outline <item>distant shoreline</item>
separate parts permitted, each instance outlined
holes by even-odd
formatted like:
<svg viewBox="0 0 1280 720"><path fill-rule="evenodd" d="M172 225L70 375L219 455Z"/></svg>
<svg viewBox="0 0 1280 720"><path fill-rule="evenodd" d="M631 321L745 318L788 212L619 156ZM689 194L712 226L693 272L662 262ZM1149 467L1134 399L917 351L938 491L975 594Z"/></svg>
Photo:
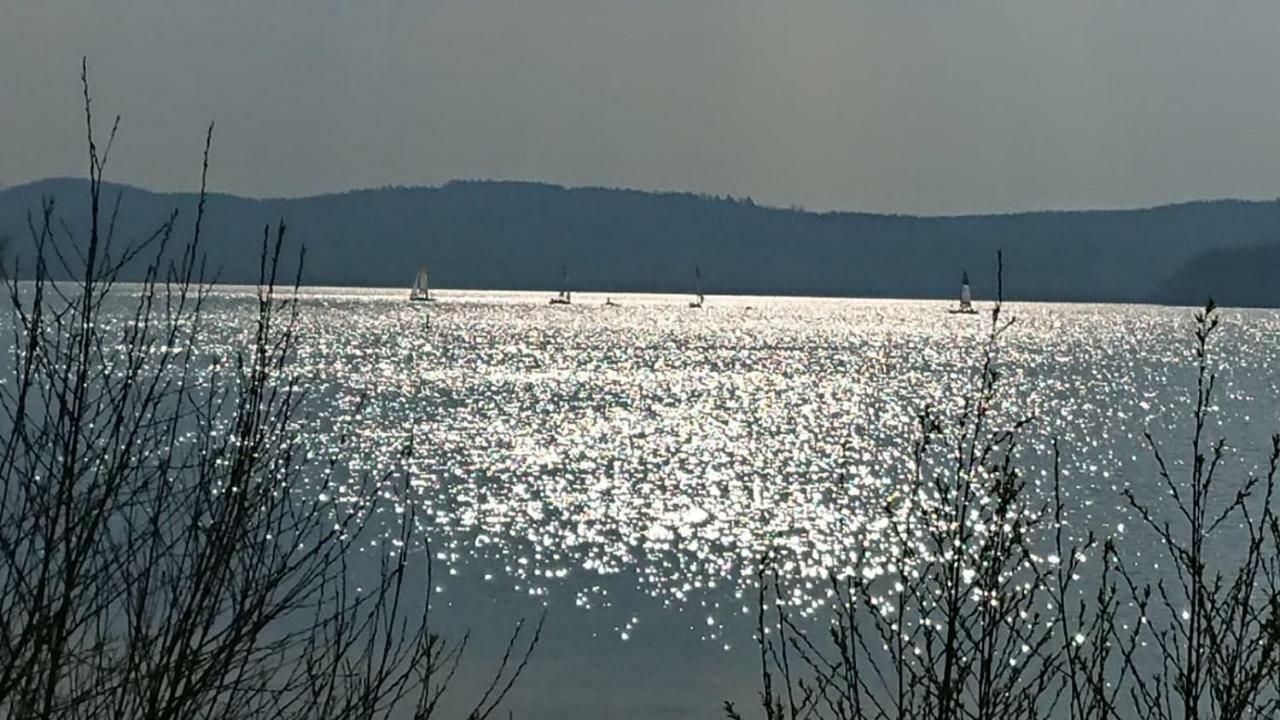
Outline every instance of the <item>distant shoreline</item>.
<svg viewBox="0 0 1280 720"><path fill-rule="evenodd" d="M957 296L961 273L968 271L976 298L994 296L994 255L1005 252L1005 296L1012 301L1127 303L1199 306L1211 295L1222 306L1280 307L1280 201L1204 201L1137 210L1061 211L942 217L812 212L761 206L748 199L476 180L430 188L391 188L285 200L251 200L223 194L209 195L202 251L227 283L252 283L257 277L263 228L282 219L289 226L288 254L304 245L308 251L302 280L321 286L407 288L420 264L429 264L433 283L461 288L517 288L546 292L560 289L562 267L575 291L685 293L694 290L694 267L701 268L706 293L760 296L951 299ZM87 203L83 180L49 180L0 190L0 237L8 235L21 258L28 214L46 196L56 197L63 217L82 217ZM196 195L166 194L107 184L105 193L122 197L119 233L143 238L177 208L179 237L189 230ZM140 267L128 266L123 279L138 279Z"/></svg>
<svg viewBox="0 0 1280 720"><path fill-rule="evenodd" d="M763 300L779 300L784 302L825 301L878 304L899 303L938 305L945 308L955 304L955 298L891 297L860 297L743 293L715 293L706 295L708 309L714 307L717 300L728 301L737 307L746 301ZM572 307L605 307L604 299L661 299L670 301L648 305L688 309L686 305L690 293L610 290L574 290ZM432 287L432 294L439 302L428 307L437 307L455 302L470 302L472 296L478 299L488 295L527 296L528 303L541 306L556 291L552 288L533 289ZM389 285L303 285L298 288L302 296L369 294L393 300L407 299L408 289ZM1005 305L1060 305L1113 307L1118 306L1178 310L1197 310L1196 306L1148 302L1077 300L1006 299ZM216 290L242 292L247 295L256 292L257 286L243 283L216 283ZM984 317L994 301L990 299L974 298L979 317ZM1249 310L1280 311L1280 308L1259 306L1219 306L1226 310ZM122 282L117 285L122 288L136 287L138 283ZM20 284L31 282L23 279Z"/></svg>

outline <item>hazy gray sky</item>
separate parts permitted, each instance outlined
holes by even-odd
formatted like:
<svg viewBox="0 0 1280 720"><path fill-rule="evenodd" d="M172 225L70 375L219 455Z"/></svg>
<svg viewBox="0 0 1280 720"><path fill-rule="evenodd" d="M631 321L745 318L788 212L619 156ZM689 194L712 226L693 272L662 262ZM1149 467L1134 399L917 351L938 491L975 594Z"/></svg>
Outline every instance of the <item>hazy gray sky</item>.
<svg viewBox="0 0 1280 720"><path fill-rule="evenodd" d="M158 189L192 188L197 178L201 135L208 120L217 121L212 181L218 190L250 195L296 195L388 184L436 184L452 178L503 178L748 195L768 203L827 208L934 213L1147 205L1195 198L1280 196L1280 3L1275 0L278 0L0 0L0 185L83 172L77 65L88 54L99 112L125 115L111 177Z"/></svg>

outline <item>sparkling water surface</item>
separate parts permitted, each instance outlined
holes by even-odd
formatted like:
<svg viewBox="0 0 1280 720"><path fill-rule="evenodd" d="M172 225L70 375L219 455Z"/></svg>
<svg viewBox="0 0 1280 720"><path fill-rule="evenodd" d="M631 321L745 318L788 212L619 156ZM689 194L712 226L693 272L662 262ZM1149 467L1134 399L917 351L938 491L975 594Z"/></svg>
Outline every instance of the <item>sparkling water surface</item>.
<svg viewBox="0 0 1280 720"><path fill-rule="evenodd" d="M518 617L548 612L548 635L512 705L519 717L713 717L722 698L753 703L752 582L757 560L767 551L779 558L799 609L821 615L824 576L875 561L874 542L884 505L908 474L917 414L926 407L952 408L974 389L990 325L990 314L951 315L946 302L710 296L704 309L689 308L686 296L631 295L576 294L572 306L551 306L545 293L439 291L435 303L408 303L405 291L305 288L300 292L299 341L294 367L307 389L304 440L317 454L340 454L366 473L408 486L436 563L436 584L450 621L476 629L477 663ZM1018 452L1034 491L1048 492L1050 439L1060 439L1071 531L1122 536L1135 530L1119 492L1127 486L1157 495L1145 430L1167 444L1175 465L1189 459L1192 309L1147 306L1008 303L1003 314L1017 319L999 343L1000 422L1033 417ZM1279 427L1280 312L1226 309L1215 355L1222 386L1211 432L1230 436L1229 473L1255 472L1266 459L1266 438ZM250 289L222 288L211 298L210 356L230 356L246 342L254 298ZM1136 540L1134 558L1155 545Z"/></svg>

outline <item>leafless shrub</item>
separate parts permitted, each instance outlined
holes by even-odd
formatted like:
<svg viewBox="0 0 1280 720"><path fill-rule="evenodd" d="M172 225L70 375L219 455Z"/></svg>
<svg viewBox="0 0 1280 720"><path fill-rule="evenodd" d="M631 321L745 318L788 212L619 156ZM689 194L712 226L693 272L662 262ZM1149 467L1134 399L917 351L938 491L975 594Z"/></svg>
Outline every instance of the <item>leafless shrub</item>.
<svg viewBox="0 0 1280 720"><path fill-rule="evenodd" d="M1157 468L1158 485L1173 501L1173 511L1157 512L1145 497L1126 489L1125 498L1172 564L1172 572L1151 583L1140 583L1124 565L1119 566L1139 615L1135 639L1150 647L1149 653L1140 648L1130 653L1128 664L1134 681L1128 689L1135 711L1151 719L1275 717L1280 711L1277 682L1280 671L1280 534L1275 505L1276 475L1280 457L1280 435L1273 435L1266 474L1222 486L1219 475L1228 450L1225 438L1209 441L1205 429L1215 402L1218 378L1211 366L1211 344L1221 325L1213 300L1195 316L1194 349L1197 370L1188 474L1182 478L1172 472L1161 444L1149 433L1145 436Z"/></svg>
<svg viewBox="0 0 1280 720"><path fill-rule="evenodd" d="M429 560L409 553L417 518L409 498L396 498L399 515L372 490L388 478L351 480L339 457L311 457L300 443L294 421L304 393L289 368L298 311L296 293L279 290L285 225L264 229L256 318L250 343L226 363L210 362L199 350L209 283L201 252L210 133L206 138L201 191L189 240L174 252L176 210L148 237L126 241L115 236L119 196L107 210L102 180L119 119L102 146L96 138L86 71L83 85L88 137L90 211L87 236L78 239L48 199L28 221L35 267L7 283L14 350L0 398L0 716L19 718L431 718L462 660L467 636L449 642L431 626ZM504 701L540 639L542 624L517 626L492 682L468 716L486 719ZM380 532L373 519L393 518L378 561L356 553ZM123 267L149 257L142 283L132 288L118 284Z"/></svg>
<svg viewBox="0 0 1280 720"><path fill-rule="evenodd" d="M826 641L815 640L794 619L781 578L761 563L755 637L760 650L761 702L765 718L917 718L928 720L1065 717L1073 720L1276 717L1280 668L1280 530L1274 507L1280 436L1273 437L1267 474L1225 488L1214 485L1227 446L1220 440L1209 446L1204 436L1216 382L1209 360L1210 339L1219 323L1212 303L1196 317L1195 345L1198 374L1189 478L1174 477L1157 442L1147 435L1164 489L1175 499L1174 517L1162 516L1130 490L1127 501L1173 562L1173 578L1142 584L1114 541L1092 533L1073 541L1066 536L1058 443L1053 444L1053 496L1036 499L1023 482L1014 451L1026 420L994 428L992 411L999 398L995 360L1001 335L1008 327L997 299L977 388L953 417L927 408L919 417L911 475L883 510L888 550L830 579L831 615ZM1089 594L1080 585L1086 557L1097 556ZM742 718L733 703L724 703L728 718Z"/></svg>

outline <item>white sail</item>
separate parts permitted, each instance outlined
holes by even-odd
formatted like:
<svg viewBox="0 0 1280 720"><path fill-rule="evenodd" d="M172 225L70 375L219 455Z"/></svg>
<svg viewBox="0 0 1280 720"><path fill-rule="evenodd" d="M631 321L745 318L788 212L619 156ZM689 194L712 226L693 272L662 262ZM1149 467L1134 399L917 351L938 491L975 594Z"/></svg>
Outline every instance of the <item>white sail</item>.
<svg viewBox="0 0 1280 720"><path fill-rule="evenodd" d="M427 269L424 264L420 268L415 278L411 291L410 300L429 300L430 298Z"/></svg>
<svg viewBox="0 0 1280 720"><path fill-rule="evenodd" d="M960 295L960 310L970 310L972 307L971 293L967 271L963 273Z"/></svg>

